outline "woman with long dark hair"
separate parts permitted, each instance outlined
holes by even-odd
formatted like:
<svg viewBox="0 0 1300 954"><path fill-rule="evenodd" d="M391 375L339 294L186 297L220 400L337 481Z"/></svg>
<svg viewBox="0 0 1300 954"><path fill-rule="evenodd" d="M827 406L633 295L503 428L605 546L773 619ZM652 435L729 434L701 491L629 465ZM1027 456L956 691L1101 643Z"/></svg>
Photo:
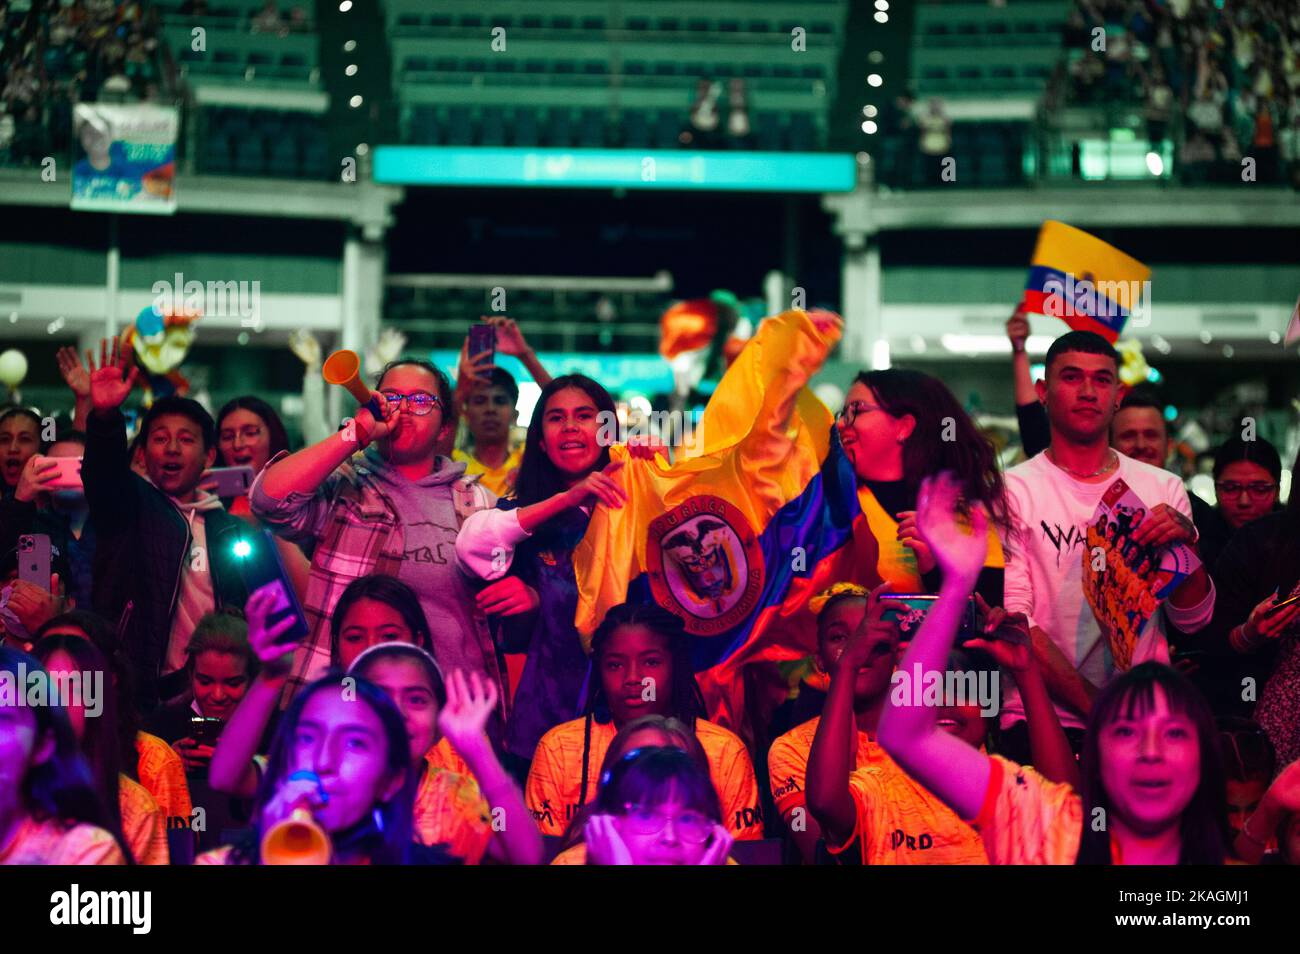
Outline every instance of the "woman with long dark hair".
<svg viewBox="0 0 1300 954"><path fill-rule="evenodd" d="M1008 526L1003 482L992 445L978 430L944 383L916 370L888 369L860 373L850 388L837 419L839 439L858 481L859 499L872 539L855 541L856 564L851 579L869 588L887 580L894 592L931 593L938 591L942 575L934 555L915 529L916 498L923 479L945 470L953 473L960 484L964 506L984 508L1000 531ZM990 606L1002 606L1003 555L996 534L990 535L990 553L976 589Z"/></svg>
<svg viewBox="0 0 1300 954"><path fill-rule="evenodd" d="M290 704L275 735L266 771L258 790L256 818L252 831L238 843L200 855L195 864L265 864L261 851L263 835L275 824L290 817L296 809L305 806L329 840L330 864L431 864L455 862L443 850L418 845L412 837L412 808L416 785L409 761L410 743L401 713L383 690L361 676L328 675L305 688Z"/></svg>
<svg viewBox="0 0 1300 954"><path fill-rule="evenodd" d="M0 776L7 783L0 786L0 865L108 865L129 863L130 856L119 828L100 798L78 746L66 711L59 705L14 705L12 699L0 702ZM0 645L0 672L17 683L21 674L49 679L36 658Z"/></svg>
<svg viewBox="0 0 1300 954"><path fill-rule="evenodd" d="M123 771L123 743L119 737L116 692L112 682L112 667L100 649L86 638L65 634L50 634L38 641L33 653L53 678L84 686L80 698L68 701L65 707L74 736L89 767L92 781L113 828L121 830L132 857L141 864L166 865L169 861L165 813L151 794ZM94 687L89 693L85 688L88 679Z"/></svg>
<svg viewBox="0 0 1300 954"><path fill-rule="evenodd" d="M1223 864L1227 833L1223 778L1213 717L1203 698L1185 677L1166 666L1148 661L1114 678L1099 694L1089 714L1081 760L1079 792L1066 783L1052 783L1032 769L986 753L939 729L936 707L894 698L881 717L878 740L901 766L980 832L990 861L995 864ZM904 673L941 671L969 596L986 560L988 520L980 509L972 510L969 529L960 521L960 485L945 474L923 486L918 503L917 528L945 570L943 587L899 667Z"/></svg>
<svg viewBox="0 0 1300 954"><path fill-rule="evenodd" d="M598 770L618 731L641 715L656 715L676 719L693 731L704 751L722 805L724 823L734 838L753 839L763 836L758 791L752 763L743 742L733 733L705 719L704 703L692 672L688 638L681 618L654 604L624 604L611 608L592 638L593 686L585 715L550 729L537 744L526 788L527 803L543 834L560 836L595 794Z"/></svg>
<svg viewBox="0 0 1300 954"><path fill-rule="evenodd" d="M506 732L506 748L517 776L522 777L539 739L549 728L579 716L590 667L574 623L579 593L571 554L585 533L592 508L598 504L619 508L627 497L616 475L621 463L612 464L602 430L616 420L613 400L600 384L583 375L565 375L552 380L541 393L528 429L514 497L499 501L496 509L476 512L466 519L456 542L457 561L472 575L490 583L477 594L479 610L503 619L503 651L528 653Z"/></svg>

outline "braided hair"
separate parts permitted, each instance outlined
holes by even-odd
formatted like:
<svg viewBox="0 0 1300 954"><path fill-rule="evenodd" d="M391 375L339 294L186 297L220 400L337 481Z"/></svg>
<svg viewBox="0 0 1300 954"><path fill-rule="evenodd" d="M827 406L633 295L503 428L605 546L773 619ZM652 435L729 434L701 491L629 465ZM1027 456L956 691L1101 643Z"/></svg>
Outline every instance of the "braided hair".
<svg viewBox="0 0 1300 954"><path fill-rule="evenodd" d="M613 719L599 673L602 655L614 633L623 627L640 626L665 639L671 663L672 678L667 711L664 715L677 719L694 732L697 719L704 718L706 709L702 694L694 677L689 638L681 618L653 603L624 603L610 609L592 637L591 650L593 670L597 676L592 680L585 710L584 737L578 811L585 805L590 774L592 724L598 721L605 725Z"/></svg>

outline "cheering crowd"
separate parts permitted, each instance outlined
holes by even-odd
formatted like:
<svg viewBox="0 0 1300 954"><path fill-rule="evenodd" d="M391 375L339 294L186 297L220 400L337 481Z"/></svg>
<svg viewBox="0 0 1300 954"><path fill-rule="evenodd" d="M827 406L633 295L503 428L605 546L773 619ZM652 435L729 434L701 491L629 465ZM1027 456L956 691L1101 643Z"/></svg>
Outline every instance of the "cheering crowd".
<svg viewBox="0 0 1300 954"><path fill-rule="evenodd" d="M575 554L605 513L651 507L633 474L701 463L651 437L612 447L604 426L619 410L603 384L579 374L551 378L508 318L492 317L499 353L519 355L542 390L520 448L512 445L519 385L484 352L463 350L455 381L424 359L394 359L374 379L369 401L332 434L293 450L276 410L252 394L228 402L215 417L187 396L155 398L130 436L125 413L140 378L129 347L111 339L85 356L60 352L77 430L26 407L0 411L0 864L259 864L283 861L275 832L296 821L319 832L330 864L735 864L758 858L753 844L778 840L787 863L941 864L1296 863L1300 855L1300 583L1300 494L1279 504L1280 454L1253 434L1229 441L1214 456L1218 506L1203 504L1165 466L1171 443L1159 402L1121 385L1115 348L1090 331L1062 333L1047 354L1044 380L1030 380L1022 315L1008 323L1025 461L1002 472L992 446L940 379L900 368L860 373L822 440L841 467L860 515L831 580L810 572L789 585L815 620L815 644L747 672L745 718L719 711L697 680L700 638L666 602L632 590L585 634L577 621L589 580ZM1123 653L1088 601L1089 530L1119 481L1143 503L1114 553L1184 554L1158 606ZM721 409L751 431L740 447L741 479L768 480L761 456L811 412L805 385L840 338L841 319L824 311L780 316L810 344L787 361L758 406ZM11 689L35 675L104 686L101 697L25 705ZM705 587L721 572L702 529L683 565ZM223 497L212 468L249 467L255 478L245 492ZM34 540L49 539L49 580L22 573ZM923 622L906 628L901 594L926 596ZM276 580L250 585L250 553L280 570ZM79 479L69 480L64 458L80 458ZM993 686L980 700L954 686Z"/></svg>

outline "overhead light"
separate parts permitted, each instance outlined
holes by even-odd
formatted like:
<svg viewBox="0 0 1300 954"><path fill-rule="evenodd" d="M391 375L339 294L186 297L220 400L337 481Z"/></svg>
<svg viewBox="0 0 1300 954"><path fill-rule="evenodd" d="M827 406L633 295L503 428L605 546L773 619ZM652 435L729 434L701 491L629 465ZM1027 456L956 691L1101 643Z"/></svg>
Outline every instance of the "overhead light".
<svg viewBox="0 0 1300 954"><path fill-rule="evenodd" d="M339 4L338 11L345 13L350 11L353 5L351 0L343 0Z"/></svg>
<svg viewBox="0 0 1300 954"><path fill-rule="evenodd" d="M1161 335L1154 333L1151 337L1151 341L1154 347L1163 354L1169 354L1172 348L1169 342Z"/></svg>
<svg viewBox="0 0 1300 954"><path fill-rule="evenodd" d="M889 343L887 339L879 339L874 342L872 353L872 370L886 370L891 367L890 348Z"/></svg>
<svg viewBox="0 0 1300 954"><path fill-rule="evenodd" d="M877 115L878 111L876 106L869 104L863 107L863 115L869 118L873 118Z"/></svg>
<svg viewBox="0 0 1300 954"><path fill-rule="evenodd" d="M1278 344L1282 339L1281 334L1275 330L1268 332L1268 337L1271 344Z"/></svg>
<svg viewBox="0 0 1300 954"><path fill-rule="evenodd" d="M1207 345L1213 342L1213 335L1207 330L1202 330L1199 336L1202 343Z"/></svg>
<svg viewBox="0 0 1300 954"><path fill-rule="evenodd" d="M875 20L879 23L887 23L889 18L887 13L878 10L874 15Z"/></svg>
<svg viewBox="0 0 1300 954"><path fill-rule="evenodd" d="M889 9L889 5L888 0L875 0L875 6L876 10L881 11L886 11Z"/></svg>
<svg viewBox="0 0 1300 954"><path fill-rule="evenodd" d="M349 101L349 105L353 108L357 108L361 106L363 102L363 97L360 95L353 95Z"/></svg>
<svg viewBox="0 0 1300 954"><path fill-rule="evenodd" d="M1222 349L1222 353L1225 358L1232 358L1235 352L1235 350L1232 345L1224 345Z"/></svg>
<svg viewBox="0 0 1300 954"><path fill-rule="evenodd" d="M927 344L925 338L919 334L915 334L910 336L909 342L914 353L924 353L927 349Z"/></svg>
<svg viewBox="0 0 1300 954"><path fill-rule="evenodd" d="M357 64L348 64L345 69L345 75L352 76L356 74L358 70Z"/></svg>
<svg viewBox="0 0 1300 954"><path fill-rule="evenodd" d="M877 123L872 120L866 120L860 125L863 132L870 135L876 133L878 129Z"/></svg>
<svg viewBox="0 0 1300 954"><path fill-rule="evenodd" d="M876 73L868 74L867 81L868 85L875 87L880 87L883 83L883 79L881 75Z"/></svg>
<svg viewBox="0 0 1300 954"><path fill-rule="evenodd" d="M343 48L345 52L353 52L356 48L357 45L355 40L347 40L344 45Z"/></svg>
<svg viewBox="0 0 1300 954"><path fill-rule="evenodd" d="M1153 151L1149 151L1146 155L1145 160L1148 171L1155 177L1160 177L1164 171L1164 166L1163 161L1160 155Z"/></svg>

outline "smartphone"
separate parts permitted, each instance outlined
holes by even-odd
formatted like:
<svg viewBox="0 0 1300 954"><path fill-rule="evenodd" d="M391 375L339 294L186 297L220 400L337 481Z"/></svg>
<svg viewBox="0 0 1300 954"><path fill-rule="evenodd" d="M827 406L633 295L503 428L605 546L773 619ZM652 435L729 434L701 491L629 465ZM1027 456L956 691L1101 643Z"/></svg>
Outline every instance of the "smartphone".
<svg viewBox="0 0 1300 954"><path fill-rule="evenodd" d="M50 537L46 534L22 534L18 539L19 579L32 584L48 592L51 584L51 561L52 549Z"/></svg>
<svg viewBox="0 0 1300 954"><path fill-rule="evenodd" d="M900 639L906 641L915 636L930 609L938 598L937 594L885 594L880 597L881 601L893 601L904 604L907 608L903 609L890 607L883 612L882 619L895 621L899 627ZM966 606L962 614L956 639L958 644L983 636L978 630L975 599L973 595L967 598Z"/></svg>
<svg viewBox="0 0 1300 954"><path fill-rule="evenodd" d="M1273 615L1282 609L1300 601L1300 593L1274 605L1266 611L1266 615Z"/></svg>
<svg viewBox="0 0 1300 954"><path fill-rule="evenodd" d="M44 485L45 489L56 490L84 490L81 473L82 457L73 458L69 457L53 458L38 454L34 466L39 469L44 466L46 462L53 462L56 466L55 477Z"/></svg>
<svg viewBox="0 0 1300 954"><path fill-rule="evenodd" d="M202 475L202 481L212 481L212 492L219 498L232 498L246 495L255 477L253 470L249 465L240 466L212 468Z"/></svg>
<svg viewBox="0 0 1300 954"><path fill-rule="evenodd" d="M253 532L240 528L226 535L223 545L229 545L237 560L241 576L249 593L269 584L274 584L278 590L277 608L268 618L268 625L274 625L287 618L292 618L294 622L277 640L277 644L290 648L298 644L308 636L309 628L305 615L282 562L274 538L269 531Z"/></svg>
<svg viewBox="0 0 1300 954"><path fill-rule="evenodd" d="M225 724L224 720L196 715L190 718L191 728L190 735L198 744L212 746L216 746Z"/></svg>
<svg viewBox="0 0 1300 954"><path fill-rule="evenodd" d="M492 325L484 323L476 323L469 328L468 355L472 358L483 353L487 353L491 356L488 363L494 362L496 346L496 329Z"/></svg>

